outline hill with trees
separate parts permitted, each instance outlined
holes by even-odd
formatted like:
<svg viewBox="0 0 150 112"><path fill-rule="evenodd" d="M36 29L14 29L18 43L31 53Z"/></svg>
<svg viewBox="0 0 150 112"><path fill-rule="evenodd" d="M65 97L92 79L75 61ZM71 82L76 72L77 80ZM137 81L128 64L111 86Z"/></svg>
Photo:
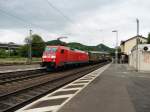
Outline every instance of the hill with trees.
<svg viewBox="0 0 150 112"><path fill-rule="evenodd" d="M23 57L28 57L29 53L29 45L31 42L32 48L31 46L32 50L32 56L35 57L41 57L45 48L46 45L61 45L69 47L75 49L77 49L85 51L97 51L114 53L114 49L107 46L103 44L101 44L94 46L90 46L75 42L73 42L67 43L62 41L58 39L59 40L53 40L45 42L42 38L42 37L36 34L33 34L31 39L31 37L26 37L25 40L25 44L20 46L21 47L13 51L13 53L11 52L12 53L6 52L8 51L4 49L0 49L0 57L18 56Z"/></svg>
<svg viewBox="0 0 150 112"><path fill-rule="evenodd" d="M100 51L105 52L103 51L113 53L114 51L114 49L107 46L103 44L101 44L94 46L88 46L80 43L74 42L66 43L59 40L54 40L46 42L46 45L63 45L76 49L87 51Z"/></svg>

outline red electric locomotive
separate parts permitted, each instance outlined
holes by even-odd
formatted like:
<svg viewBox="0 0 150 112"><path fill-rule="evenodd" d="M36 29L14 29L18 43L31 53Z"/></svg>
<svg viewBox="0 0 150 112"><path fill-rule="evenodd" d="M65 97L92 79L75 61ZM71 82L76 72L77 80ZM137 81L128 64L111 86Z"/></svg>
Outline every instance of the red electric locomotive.
<svg viewBox="0 0 150 112"><path fill-rule="evenodd" d="M76 64L88 63L89 62L89 58L88 53L83 51L72 49L68 48L70 47L60 46L47 46L45 49L45 50L42 57L42 65L47 67L48 68L56 68L61 67L66 65L70 65L71 63L71 65Z"/></svg>

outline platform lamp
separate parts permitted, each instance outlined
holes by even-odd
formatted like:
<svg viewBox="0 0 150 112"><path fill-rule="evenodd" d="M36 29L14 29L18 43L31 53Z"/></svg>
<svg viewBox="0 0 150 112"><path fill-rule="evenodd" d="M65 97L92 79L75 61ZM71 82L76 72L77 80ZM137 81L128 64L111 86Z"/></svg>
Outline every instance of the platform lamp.
<svg viewBox="0 0 150 112"><path fill-rule="evenodd" d="M139 19L137 17L136 21L137 25L137 32L136 45L137 49L136 56L136 69L138 72L139 66L139 54L138 50L139 50L138 46L139 42Z"/></svg>
<svg viewBox="0 0 150 112"><path fill-rule="evenodd" d="M118 61L118 31L116 30L111 31L115 33L116 33L116 45L115 58L115 62L117 65Z"/></svg>

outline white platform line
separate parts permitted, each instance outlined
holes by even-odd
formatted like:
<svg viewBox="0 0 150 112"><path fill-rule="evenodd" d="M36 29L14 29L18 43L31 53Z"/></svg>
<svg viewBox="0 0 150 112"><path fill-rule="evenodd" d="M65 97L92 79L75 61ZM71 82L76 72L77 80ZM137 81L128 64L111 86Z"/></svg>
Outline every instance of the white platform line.
<svg viewBox="0 0 150 112"><path fill-rule="evenodd" d="M53 106L43 107L31 109L25 110L19 110L15 112L40 112L53 111L57 110L60 106L61 105L57 105Z"/></svg>
<svg viewBox="0 0 150 112"><path fill-rule="evenodd" d="M89 81L84 82L82 81L78 81L72 84L83 84L84 85L88 83Z"/></svg>
<svg viewBox="0 0 150 112"><path fill-rule="evenodd" d="M82 79L79 80L73 83L83 83L81 82L85 83L88 83L90 81L86 80L80 80Z"/></svg>
<svg viewBox="0 0 150 112"><path fill-rule="evenodd" d="M44 97L39 100L41 101L50 100L54 99L58 99L71 97L74 95L72 94L66 94L68 95L64 95L54 96Z"/></svg>
<svg viewBox="0 0 150 112"><path fill-rule="evenodd" d="M28 105L17 111L15 112L37 112L51 111L56 112L64 105L69 101L82 90L88 85L96 78L111 65L109 64L107 65L106 65L102 67L97 70L94 71L86 75L86 76L94 73L97 73L97 76L96 77L92 77L89 81L88 79L89 83L88 81L84 86L80 88L67 88L69 89L65 88L68 86L72 86L70 85L78 81L81 81L85 76L80 78L65 86L64 87L57 90L53 92L38 100ZM73 90L74 89L78 90L73 94L69 94L70 96L66 98L69 98L65 100L62 104L55 106L42 107L42 109L39 108L39 109L36 108L31 111L30 110L32 109L29 110L25 110L29 108L36 103L42 100L43 98L45 101L45 98L55 97L51 95L55 94L57 92L63 91L67 91L67 90L69 91L71 89ZM60 96L61 98L61 95L57 95Z"/></svg>
<svg viewBox="0 0 150 112"><path fill-rule="evenodd" d="M91 78L86 78L85 76L81 78L79 79L93 79Z"/></svg>
<svg viewBox="0 0 150 112"><path fill-rule="evenodd" d="M91 80L97 76L91 77L93 76L88 76L84 78L92 78L89 80Z"/></svg>
<svg viewBox="0 0 150 112"><path fill-rule="evenodd" d="M83 86L89 82L85 83L73 83L67 86L67 87L70 86L78 85L81 86L79 85Z"/></svg>
<svg viewBox="0 0 150 112"><path fill-rule="evenodd" d="M78 90L82 88L62 88L58 91L65 91Z"/></svg>
<svg viewBox="0 0 150 112"><path fill-rule="evenodd" d="M90 74L89 74L84 77L94 77L96 75Z"/></svg>
<svg viewBox="0 0 150 112"><path fill-rule="evenodd" d="M89 76L91 77L95 77L98 73L94 74L93 76L93 74Z"/></svg>
<svg viewBox="0 0 150 112"><path fill-rule="evenodd" d="M70 97L63 103L62 103L60 107L57 107L59 108L53 111L56 112L58 111L68 102L81 91L94 80L96 77L95 78L88 83L88 84L78 91L71 97ZM103 66L103 67L98 69L100 73L99 74L98 76L108 68L111 64L110 64ZM78 80L79 80L79 79L78 78Z"/></svg>
<svg viewBox="0 0 150 112"><path fill-rule="evenodd" d="M86 78L83 78L78 81L89 81L93 79L94 78L90 79Z"/></svg>
<svg viewBox="0 0 150 112"><path fill-rule="evenodd" d="M87 79L91 80L95 77L84 76L86 77L81 78L83 79Z"/></svg>
<svg viewBox="0 0 150 112"><path fill-rule="evenodd" d="M88 78L92 80L94 77L92 76L87 76L83 78Z"/></svg>

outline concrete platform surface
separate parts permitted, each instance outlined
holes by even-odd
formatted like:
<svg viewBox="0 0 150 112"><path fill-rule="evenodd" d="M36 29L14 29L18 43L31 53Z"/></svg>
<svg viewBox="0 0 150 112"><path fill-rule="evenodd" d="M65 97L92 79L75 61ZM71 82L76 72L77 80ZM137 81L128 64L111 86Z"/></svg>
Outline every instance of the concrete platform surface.
<svg viewBox="0 0 150 112"><path fill-rule="evenodd" d="M106 65L88 74L62 87L51 93L50 93L43 97L20 109L15 112L56 112L68 102L81 91L85 88L95 79L105 70L111 65L109 64L107 65Z"/></svg>
<svg viewBox="0 0 150 112"><path fill-rule="evenodd" d="M146 73L139 73L135 71L127 65L123 64L108 64L76 80L51 93L47 94L47 95L16 111L17 112L150 112L150 74Z"/></svg>
<svg viewBox="0 0 150 112"><path fill-rule="evenodd" d="M9 71L13 70L11 71L16 70L25 69L38 68L40 67L40 64L33 64L31 65L18 65L4 66L0 66L0 72L4 72L7 71L5 72Z"/></svg>
<svg viewBox="0 0 150 112"><path fill-rule="evenodd" d="M117 64L113 64L98 77L84 89L74 97L59 110L58 112L150 112L150 74L144 73L138 73L134 71L127 65L120 64L116 65Z"/></svg>

